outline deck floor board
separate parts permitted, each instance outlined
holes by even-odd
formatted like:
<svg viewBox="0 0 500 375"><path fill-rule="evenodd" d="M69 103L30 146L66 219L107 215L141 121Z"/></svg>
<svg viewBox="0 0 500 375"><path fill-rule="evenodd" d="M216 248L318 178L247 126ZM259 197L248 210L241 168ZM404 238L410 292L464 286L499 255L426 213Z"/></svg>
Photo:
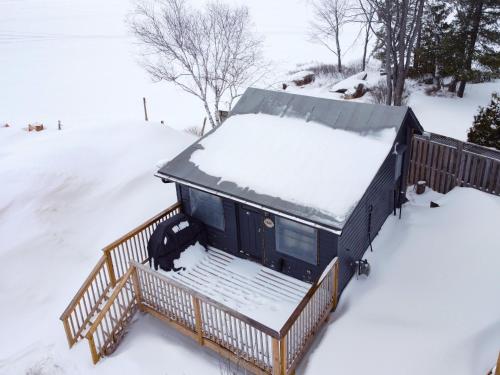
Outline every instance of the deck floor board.
<svg viewBox="0 0 500 375"><path fill-rule="evenodd" d="M180 263L176 267L182 266L186 268L179 271L163 272L168 276L185 285L196 290L225 305L263 323L274 329L279 329L310 289L311 285L278 272L251 261L242 259L217 249L209 247L207 251L203 251L198 248L185 250L195 252L197 256L186 265L182 264L184 252L181 256Z"/></svg>

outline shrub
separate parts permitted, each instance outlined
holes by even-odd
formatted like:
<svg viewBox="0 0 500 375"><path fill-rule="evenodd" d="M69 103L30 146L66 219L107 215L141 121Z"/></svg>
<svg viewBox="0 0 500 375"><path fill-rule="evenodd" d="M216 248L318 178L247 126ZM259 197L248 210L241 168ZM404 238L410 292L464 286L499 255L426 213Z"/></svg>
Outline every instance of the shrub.
<svg viewBox="0 0 500 375"><path fill-rule="evenodd" d="M381 79L377 84L370 87L370 91L373 103L381 104L385 104L388 94L388 88L385 79ZM409 93L405 85L402 101L402 105L407 105L409 97Z"/></svg>
<svg viewBox="0 0 500 375"><path fill-rule="evenodd" d="M479 112L474 118L473 126L469 130L467 135L468 141L483 146L495 148L500 150L500 98L498 93L493 93L490 104L486 107L480 107Z"/></svg>

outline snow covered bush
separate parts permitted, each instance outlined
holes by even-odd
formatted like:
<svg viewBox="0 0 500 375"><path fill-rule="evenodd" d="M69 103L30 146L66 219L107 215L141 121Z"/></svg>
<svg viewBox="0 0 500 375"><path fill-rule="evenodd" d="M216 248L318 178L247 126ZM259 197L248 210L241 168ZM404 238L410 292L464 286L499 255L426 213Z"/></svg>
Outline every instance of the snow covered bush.
<svg viewBox="0 0 500 375"><path fill-rule="evenodd" d="M490 104L486 107L480 107L479 112L474 118L473 126L469 129L468 136L468 141L483 146L495 148L500 150L500 98L498 93L493 93Z"/></svg>
<svg viewBox="0 0 500 375"><path fill-rule="evenodd" d="M381 79L377 84L370 87L371 98L373 103L380 104L386 104L387 97L389 91L385 79ZM406 105L409 97L409 93L406 86L403 91L402 101L401 105Z"/></svg>

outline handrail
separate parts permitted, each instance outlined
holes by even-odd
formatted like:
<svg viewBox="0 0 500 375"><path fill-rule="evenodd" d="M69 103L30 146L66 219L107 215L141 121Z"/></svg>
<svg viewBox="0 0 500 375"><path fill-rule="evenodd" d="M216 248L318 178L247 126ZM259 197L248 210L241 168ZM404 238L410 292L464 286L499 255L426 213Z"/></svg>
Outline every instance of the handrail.
<svg viewBox="0 0 500 375"><path fill-rule="evenodd" d="M94 364L97 363L102 356L109 353L109 347L115 344L115 348L119 340L115 336L116 333L125 329L125 325L134 314L138 302L134 287L126 288L127 283L134 283L133 276L136 269L131 266L118 283L110 297L86 334ZM95 335L99 328L101 335Z"/></svg>
<svg viewBox="0 0 500 375"><path fill-rule="evenodd" d="M111 277L109 270L106 266L106 259L103 255L98 262L77 292L60 317L65 329L68 344L70 348L80 339L82 333L104 299L111 287Z"/></svg>
<svg viewBox="0 0 500 375"><path fill-rule="evenodd" d="M63 323L69 346L72 347L82 336L90 321L106 297L108 293L116 284L128 269L128 260L133 259L143 262L147 256L147 242L157 224L180 211L181 203L177 202L118 239L102 249L104 253L59 318Z"/></svg>
<svg viewBox="0 0 500 375"><path fill-rule="evenodd" d="M284 324L280 330L280 337L284 337L291 327L300 313L308 303L319 288L322 282L326 276L330 273L333 268L338 267L338 259L337 257L327 266L331 269L323 273L321 278L311 287L302 300L296 307L293 312ZM335 291L335 295L338 293Z"/></svg>
<svg viewBox="0 0 500 375"><path fill-rule="evenodd" d="M91 283L94 279L98 271L105 265L106 259L103 254L99 260L85 280L82 285L76 293L60 317L60 320L62 320L69 315L72 309L72 305L73 305L79 300L79 296L84 293L87 288L87 285Z"/></svg>
<svg viewBox="0 0 500 375"><path fill-rule="evenodd" d="M158 224L166 220L170 217L181 212L181 202L177 203L169 207L110 244L103 249L111 275L113 275L112 279L113 283L120 279L127 270L129 266L129 262L132 260L142 263L148 259L147 243L154 230Z"/></svg>
<svg viewBox="0 0 500 375"><path fill-rule="evenodd" d="M168 214L182 206L181 202L177 202L159 213L152 218L149 219L137 227L133 229L127 233L103 248L102 252L108 252L112 250L122 243L124 242L145 229L152 224L161 219Z"/></svg>
<svg viewBox="0 0 500 375"><path fill-rule="evenodd" d="M229 307L205 295L200 293L194 289L169 277L151 269L149 267L134 261L131 261L132 266L142 270L147 273L154 275L154 277L158 278L178 288L186 291L201 301L207 302L229 313L235 317L244 321L272 337L278 339L281 337L279 332L252 318Z"/></svg>

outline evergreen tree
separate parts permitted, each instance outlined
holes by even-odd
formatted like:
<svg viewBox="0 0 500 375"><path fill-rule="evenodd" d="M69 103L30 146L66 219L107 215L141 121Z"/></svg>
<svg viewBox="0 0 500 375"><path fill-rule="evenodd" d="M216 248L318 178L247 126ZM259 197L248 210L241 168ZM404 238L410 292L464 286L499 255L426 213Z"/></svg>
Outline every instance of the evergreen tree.
<svg viewBox="0 0 500 375"><path fill-rule="evenodd" d="M453 48L453 44L450 39L451 27L448 18L451 12L449 4L442 0L431 0L426 5L423 20L423 24L418 47L416 48L414 60L414 73L419 76L431 73L438 88L441 86L441 78L454 69L452 65L453 60L449 58Z"/></svg>
<svg viewBox="0 0 500 375"><path fill-rule="evenodd" d="M478 115L475 116L473 125L468 132L468 141L483 146L495 148L500 150L500 98L497 93L493 93L489 106L480 108Z"/></svg>

